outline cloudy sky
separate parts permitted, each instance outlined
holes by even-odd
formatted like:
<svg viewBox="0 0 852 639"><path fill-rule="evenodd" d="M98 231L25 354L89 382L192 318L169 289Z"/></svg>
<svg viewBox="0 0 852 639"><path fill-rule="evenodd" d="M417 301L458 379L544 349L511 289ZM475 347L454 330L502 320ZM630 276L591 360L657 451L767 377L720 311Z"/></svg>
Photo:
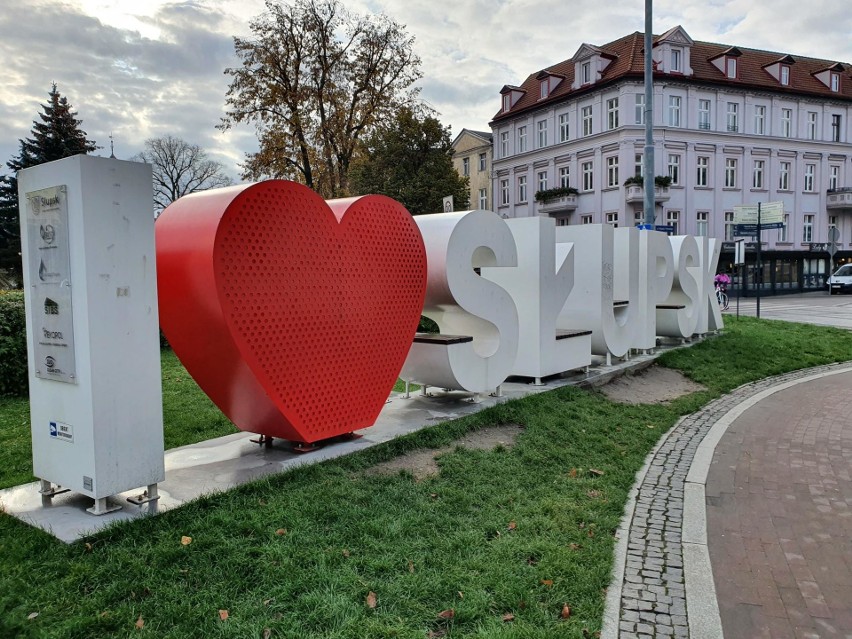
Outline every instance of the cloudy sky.
<svg viewBox="0 0 852 639"><path fill-rule="evenodd" d="M104 147L99 153L109 156L109 134L114 136L116 156L127 159L141 150L146 138L172 134L202 146L237 179L243 154L257 150L253 129L243 126L223 133L214 128L222 118L228 79L223 70L236 64L232 37L249 35L249 21L264 11L264 0L19 0L6 2L0 15L0 162L5 173L5 162L19 151L18 139L27 136L53 81L77 111L88 137ZM505 84L519 84L528 74L572 56L582 43L603 44L644 27L644 0L604 3L592 0L344 0L347 7L360 13L385 13L408 28L423 63L422 99L439 112L440 118L456 135L463 127L488 131L488 122L499 106L499 89ZM658 34L680 23L694 39L724 43L852 63L852 15L845 0L659 0L654 5L654 31Z"/></svg>

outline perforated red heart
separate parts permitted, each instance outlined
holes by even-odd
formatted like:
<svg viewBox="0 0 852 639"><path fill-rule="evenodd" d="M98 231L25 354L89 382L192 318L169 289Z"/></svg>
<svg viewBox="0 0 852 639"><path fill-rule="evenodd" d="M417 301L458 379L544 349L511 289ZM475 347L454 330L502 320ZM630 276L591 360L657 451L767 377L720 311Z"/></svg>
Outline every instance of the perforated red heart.
<svg viewBox="0 0 852 639"><path fill-rule="evenodd" d="M177 356L207 395L242 430L302 442L313 442L373 425L404 362L420 317L426 282L426 260L422 237L406 208L384 195L325 202L315 192L297 183L275 180L188 195L169 206L156 223L160 324Z"/></svg>

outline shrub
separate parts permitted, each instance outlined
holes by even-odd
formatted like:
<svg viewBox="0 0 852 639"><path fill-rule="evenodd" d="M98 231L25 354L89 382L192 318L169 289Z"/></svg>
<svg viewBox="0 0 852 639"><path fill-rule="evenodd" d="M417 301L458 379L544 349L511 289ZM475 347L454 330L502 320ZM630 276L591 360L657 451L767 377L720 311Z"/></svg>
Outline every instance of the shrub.
<svg viewBox="0 0 852 639"><path fill-rule="evenodd" d="M671 185L672 181L671 177L667 175L659 175L654 178L655 187L668 187ZM642 176L638 175L634 175L626 179L623 184L625 186L635 185L639 186L643 186L644 181Z"/></svg>
<svg viewBox="0 0 852 639"><path fill-rule="evenodd" d="M0 291L0 396L26 396L28 392L27 347L24 295L22 291Z"/></svg>
<svg viewBox="0 0 852 639"><path fill-rule="evenodd" d="M573 187L557 187L536 192L535 197L536 202L542 203L546 203L554 199L555 199L570 195L576 195L579 193L577 189Z"/></svg>
<svg viewBox="0 0 852 639"><path fill-rule="evenodd" d="M421 316L419 324L416 332L431 333L439 334L439 328L436 322L429 318L425 316Z"/></svg>

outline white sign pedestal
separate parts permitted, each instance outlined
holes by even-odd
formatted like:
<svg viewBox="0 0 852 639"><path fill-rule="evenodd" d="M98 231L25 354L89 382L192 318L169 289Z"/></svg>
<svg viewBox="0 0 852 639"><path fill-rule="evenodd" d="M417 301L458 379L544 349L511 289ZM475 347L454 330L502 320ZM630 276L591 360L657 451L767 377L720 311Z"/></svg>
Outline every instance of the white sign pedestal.
<svg viewBox="0 0 852 639"><path fill-rule="evenodd" d="M93 514L102 514L117 506L106 501L110 495L144 486L149 490L139 503L156 499L157 483L164 479L162 407L151 168L146 164L81 155L23 170L18 175L27 317L28 358L34 474L42 480L42 493L47 501L58 491L53 484L94 498Z"/></svg>

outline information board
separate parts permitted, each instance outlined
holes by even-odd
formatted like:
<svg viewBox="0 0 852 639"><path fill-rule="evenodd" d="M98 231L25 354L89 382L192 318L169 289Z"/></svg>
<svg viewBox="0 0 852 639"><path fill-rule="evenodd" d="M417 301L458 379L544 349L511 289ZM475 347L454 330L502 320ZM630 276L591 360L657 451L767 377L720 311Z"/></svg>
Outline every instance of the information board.
<svg viewBox="0 0 852 639"><path fill-rule="evenodd" d="M779 201L760 204L760 220L763 228L778 228L767 226L773 223L783 223L784 212L783 203ZM743 205L741 206L734 206L734 222L737 224L757 224L758 220L758 205Z"/></svg>
<svg viewBox="0 0 852 639"><path fill-rule="evenodd" d="M28 307L34 332L34 357L36 377L69 383L76 383L76 364L72 315L72 294L70 268L70 252L67 198L66 186L56 186L27 193L28 261L29 280L34 303Z"/></svg>

